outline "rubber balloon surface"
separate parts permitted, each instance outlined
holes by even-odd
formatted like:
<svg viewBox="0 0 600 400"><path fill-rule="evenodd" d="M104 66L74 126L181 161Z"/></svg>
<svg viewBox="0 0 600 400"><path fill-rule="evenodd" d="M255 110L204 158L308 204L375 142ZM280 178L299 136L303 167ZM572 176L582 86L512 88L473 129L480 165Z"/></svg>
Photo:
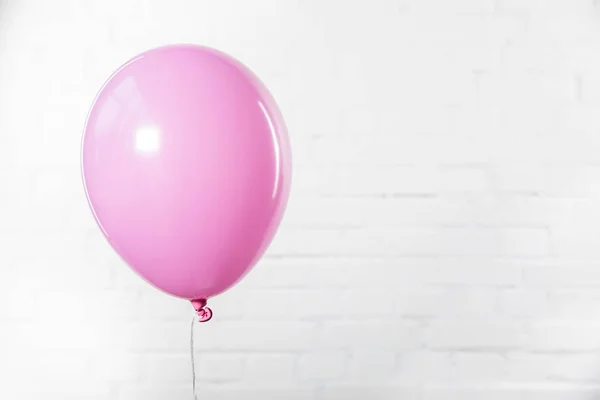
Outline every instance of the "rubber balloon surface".
<svg viewBox="0 0 600 400"><path fill-rule="evenodd" d="M87 197L97 223L114 249L130 267L151 284L168 294L187 299L205 299L222 293L239 281L259 260L275 235L285 210L291 183L291 155L288 136L282 116L271 94L251 71L235 59L216 50L194 45L176 45L150 50L130 60L114 73L98 93L88 116L82 142L82 173Z"/></svg>

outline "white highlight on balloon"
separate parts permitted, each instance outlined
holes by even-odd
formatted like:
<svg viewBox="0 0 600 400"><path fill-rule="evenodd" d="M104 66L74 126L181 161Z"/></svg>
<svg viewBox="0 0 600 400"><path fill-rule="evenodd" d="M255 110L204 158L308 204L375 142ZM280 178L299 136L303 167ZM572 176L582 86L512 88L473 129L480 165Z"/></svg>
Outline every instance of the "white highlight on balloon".
<svg viewBox="0 0 600 400"><path fill-rule="evenodd" d="M135 136L135 146L138 151L148 153L153 153L158 151L160 147L160 132L158 128L153 126L149 126L147 127L142 127L137 130Z"/></svg>
<svg viewBox="0 0 600 400"><path fill-rule="evenodd" d="M268 123L270 132L272 136L274 144L275 156L276 179L272 194L272 198L276 197L278 189L280 176L280 162L279 143L276 135L276 131L274 125L266 108L261 101L257 101Z"/></svg>

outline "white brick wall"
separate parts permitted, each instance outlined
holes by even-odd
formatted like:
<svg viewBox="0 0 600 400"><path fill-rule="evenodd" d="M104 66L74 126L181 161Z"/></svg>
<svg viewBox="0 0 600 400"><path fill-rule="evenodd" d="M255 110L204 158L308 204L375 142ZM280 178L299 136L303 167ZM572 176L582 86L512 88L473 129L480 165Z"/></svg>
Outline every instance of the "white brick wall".
<svg viewBox="0 0 600 400"><path fill-rule="evenodd" d="M187 351L191 305L153 290L132 273L104 241L86 204L79 172L80 135L92 99L107 76L126 59L148 48L175 42L194 42L220 48L246 63L265 81L279 102L291 133L295 166L294 185L287 216L266 258L236 288L211 302L216 318L196 331L198 379L202 399L376 400L591 400L600 397L600 6L596 0L287 0L222 1L160 0L0 0L0 398L5 399L149 400L191 398L191 375Z"/></svg>

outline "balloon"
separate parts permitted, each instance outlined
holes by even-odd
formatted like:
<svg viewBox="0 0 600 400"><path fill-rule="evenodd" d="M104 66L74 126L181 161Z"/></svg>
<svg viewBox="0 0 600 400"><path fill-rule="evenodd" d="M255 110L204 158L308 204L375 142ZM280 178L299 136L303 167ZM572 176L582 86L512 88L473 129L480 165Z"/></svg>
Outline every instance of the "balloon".
<svg viewBox="0 0 600 400"><path fill-rule="evenodd" d="M152 49L133 58L118 69L103 86L93 103L85 126L82 143L82 174L87 198L97 223L113 248L130 267L155 287L171 295L194 301L195 306L205 304L205 299L221 294L238 282L258 261L269 245L281 221L288 199L291 180L291 154L287 132L281 113L268 90L250 70L231 57L213 49L192 45L174 45Z"/></svg>

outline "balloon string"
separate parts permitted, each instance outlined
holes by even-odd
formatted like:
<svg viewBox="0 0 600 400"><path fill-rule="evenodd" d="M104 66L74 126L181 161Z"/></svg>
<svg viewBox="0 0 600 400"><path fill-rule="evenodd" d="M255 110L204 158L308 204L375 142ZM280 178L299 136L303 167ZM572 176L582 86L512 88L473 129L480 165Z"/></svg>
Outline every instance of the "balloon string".
<svg viewBox="0 0 600 400"><path fill-rule="evenodd" d="M196 322L197 316L195 315L192 319L191 325L190 348L191 358L192 376L193 398L194 400L198 400L196 389L196 375L195 370L194 347L194 327Z"/></svg>

